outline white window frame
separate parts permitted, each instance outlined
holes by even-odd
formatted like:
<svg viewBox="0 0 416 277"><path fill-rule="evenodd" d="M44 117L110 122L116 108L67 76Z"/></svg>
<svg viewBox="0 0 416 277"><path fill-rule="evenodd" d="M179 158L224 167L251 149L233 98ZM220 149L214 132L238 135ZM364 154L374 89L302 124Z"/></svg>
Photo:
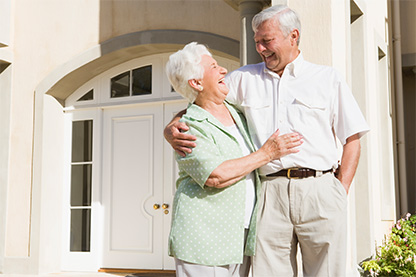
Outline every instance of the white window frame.
<svg viewBox="0 0 416 277"><path fill-rule="evenodd" d="M62 231L63 237L62 269L76 271L96 271L100 266L100 260L102 240L102 235L101 186L101 141L100 130L102 130L101 123L102 110L98 108L92 109L74 112L67 112L65 115L65 145L65 167L63 176L64 190L63 204L64 222ZM71 207L70 203L71 185L72 127L72 122L77 121L83 121L86 120L92 120L93 124L92 159L92 180L91 209L90 252L70 252L70 243Z"/></svg>

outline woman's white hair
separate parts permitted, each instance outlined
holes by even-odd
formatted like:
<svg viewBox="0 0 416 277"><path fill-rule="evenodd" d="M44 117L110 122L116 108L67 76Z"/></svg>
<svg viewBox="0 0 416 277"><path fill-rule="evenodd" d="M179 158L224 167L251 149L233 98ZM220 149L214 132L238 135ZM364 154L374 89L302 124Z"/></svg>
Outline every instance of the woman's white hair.
<svg viewBox="0 0 416 277"><path fill-rule="evenodd" d="M207 55L212 57L212 55L209 51L206 46L195 42L191 42L182 49L171 55L170 54L169 60L166 65L166 72L169 80L175 91L187 99L192 104L199 93L189 85L188 81L194 79L198 80L203 78L204 72L204 68L200 64L203 55Z"/></svg>
<svg viewBox="0 0 416 277"><path fill-rule="evenodd" d="M273 18L277 19L279 23L280 29L285 37L288 35L295 29L299 30L299 37L297 41L297 45L299 45L300 39L301 27L301 23L297 13L285 5L275 5L264 10L254 16L252 22L252 28L255 33L261 24L266 21Z"/></svg>

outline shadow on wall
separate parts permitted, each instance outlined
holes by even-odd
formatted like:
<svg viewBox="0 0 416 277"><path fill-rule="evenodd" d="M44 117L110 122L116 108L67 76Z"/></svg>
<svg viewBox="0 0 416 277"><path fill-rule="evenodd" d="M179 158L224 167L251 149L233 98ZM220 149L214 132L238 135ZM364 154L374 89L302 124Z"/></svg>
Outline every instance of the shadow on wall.
<svg viewBox="0 0 416 277"><path fill-rule="evenodd" d="M190 15L189 9L179 9L173 5L173 1L166 1L165 5L161 5L159 0L155 6L155 1L117 1L101 0L100 15L100 45L91 48L59 68L45 81L40 90L45 89L62 104L69 95L84 83L96 76L115 66L133 59L155 54L173 52L178 50L191 41L196 41L208 45L214 54L230 59L239 61L239 41L230 36L225 36L218 33L225 29L239 36L239 17L238 13L222 1L192 2L186 4L187 6L195 5L194 11L204 20L189 20L186 24L176 23L178 18L194 18L195 14ZM231 18L230 22L235 22L235 24L228 24L226 28L219 28L217 33L215 29L216 25L220 24L221 19L211 23L210 15L218 13L219 8L223 19ZM196 25L193 31L189 29L189 22L207 21L207 27ZM158 21L166 13L170 14L160 22ZM176 22L173 26L171 22Z"/></svg>
<svg viewBox="0 0 416 277"><path fill-rule="evenodd" d="M405 126L406 155L407 177L407 186L408 198L409 212L416 213L416 124L415 126L416 118L416 66L403 68L403 91Z"/></svg>

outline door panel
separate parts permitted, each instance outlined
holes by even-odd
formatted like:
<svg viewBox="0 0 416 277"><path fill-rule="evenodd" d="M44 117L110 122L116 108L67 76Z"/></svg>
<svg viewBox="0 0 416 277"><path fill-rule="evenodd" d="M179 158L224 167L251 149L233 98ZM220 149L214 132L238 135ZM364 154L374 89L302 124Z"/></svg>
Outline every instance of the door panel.
<svg viewBox="0 0 416 277"><path fill-rule="evenodd" d="M148 237L153 237L151 227L153 224L153 218L143 208L146 199L152 196L152 169L148 161L152 161L152 133L153 117L150 115L145 116L136 116L129 118L122 118L112 119L112 130L113 139L111 147L112 147L111 189L111 195L110 226L111 230L110 235L110 247L114 250L127 250L152 252L152 245ZM137 229L141 229L141 236L137 236ZM126 209L136 212L133 213L126 213ZM129 228L119 228L119 226L129 226ZM144 131L145 136L140 133Z"/></svg>
<svg viewBox="0 0 416 277"><path fill-rule="evenodd" d="M105 223L104 232L103 261L103 267L118 268L131 268L158 269L162 268L163 243L161 239L163 235L163 213L161 209L153 210L153 204L163 202L163 179L161 174L163 159L162 144L163 146L162 125L163 108L162 104L153 104L151 105L141 105L134 108L110 109L104 111L103 156L103 207Z"/></svg>

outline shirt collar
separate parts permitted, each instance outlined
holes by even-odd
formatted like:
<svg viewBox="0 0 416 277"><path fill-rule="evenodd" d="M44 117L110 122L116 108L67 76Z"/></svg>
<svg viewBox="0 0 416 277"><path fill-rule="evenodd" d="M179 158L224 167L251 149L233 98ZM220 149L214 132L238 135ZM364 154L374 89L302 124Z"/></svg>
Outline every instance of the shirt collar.
<svg viewBox="0 0 416 277"><path fill-rule="evenodd" d="M196 104L190 103L188 106L187 111L187 115L191 118L198 121L208 120L217 124L218 124L219 121L210 113ZM224 102L225 104L228 109L230 110L229 104L225 101Z"/></svg>
<svg viewBox="0 0 416 277"><path fill-rule="evenodd" d="M300 51L298 55L295 60L288 64L290 72L291 75L295 77L299 76L300 71L302 67L304 60L302 52Z"/></svg>
<svg viewBox="0 0 416 277"><path fill-rule="evenodd" d="M201 122L206 120L207 121L214 125L218 128L222 130L226 133L229 134L229 130L214 116L209 112L199 106L195 104L189 104L186 115L187 116L192 119ZM224 103L227 108L236 122L237 126L241 127L243 124L237 114L237 111L232 108L231 105L224 101Z"/></svg>
<svg viewBox="0 0 416 277"><path fill-rule="evenodd" d="M190 102L187 108L187 115L194 119L198 121L202 121L208 118L210 114L208 112L197 105Z"/></svg>
<svg viewBox="0 0 416 277"><path fill-rule="evenodd" d="M286 72L292 76L296 78L298 76L302 66L304 59L301 51L300 51L297 57L290 63L285 67L283 74ZM265 63L263 63L264 71L264 72L269 74L280 79L280 76L276 73L272 71L266 67Z"/></svg>

